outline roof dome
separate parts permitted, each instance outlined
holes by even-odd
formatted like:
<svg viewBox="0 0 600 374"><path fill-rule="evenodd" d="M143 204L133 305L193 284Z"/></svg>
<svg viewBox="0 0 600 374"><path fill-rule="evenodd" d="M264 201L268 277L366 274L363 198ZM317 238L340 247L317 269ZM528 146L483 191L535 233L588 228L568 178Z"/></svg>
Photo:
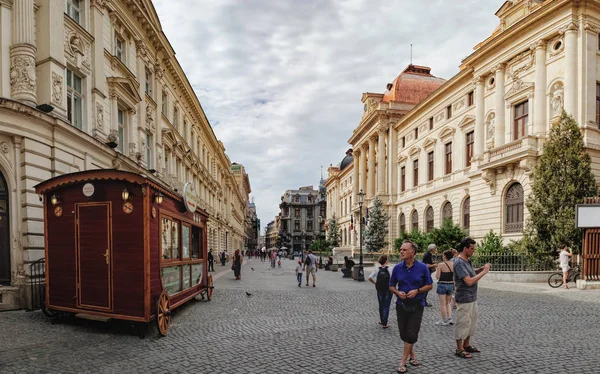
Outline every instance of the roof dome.
<svg viewBox="0 0 600 374"><path fill-rule="evenodd" d="M384 94L382 101L387 102L393 101L417 105L445 82L445 79L436 77L430 74L431 67L419 66L410 64L391 84L388 84L388 88Z"/></svg>
<svg viewBox="0 0 600 374"><path fill-rule="evenodd" d="M349 165L353 162L353 153L352 149L350 149L346 152L346 156L343 159L340 164L339 170L341 171L343 170Z"/></svg>

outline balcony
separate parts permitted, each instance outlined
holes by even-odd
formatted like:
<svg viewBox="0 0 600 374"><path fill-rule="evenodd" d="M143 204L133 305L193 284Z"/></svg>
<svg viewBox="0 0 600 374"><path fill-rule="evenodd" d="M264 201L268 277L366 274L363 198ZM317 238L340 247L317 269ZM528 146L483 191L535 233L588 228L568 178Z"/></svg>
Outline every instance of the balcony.
<svg viewBox="0 0 600 374"><path fill-rule="evenodd" d="M509 164L513 164L529 157L537 157L543 146L543 138L538 138L535 136L530 135L495 148L490 149L484 153L484 160L482 163L483 168L492 168Z"/></svg>

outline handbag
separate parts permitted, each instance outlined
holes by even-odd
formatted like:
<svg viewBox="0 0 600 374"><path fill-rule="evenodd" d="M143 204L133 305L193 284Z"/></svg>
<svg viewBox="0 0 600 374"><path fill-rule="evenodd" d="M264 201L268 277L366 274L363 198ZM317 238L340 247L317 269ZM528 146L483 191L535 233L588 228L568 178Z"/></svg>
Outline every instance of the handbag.
<svg viewBox="0 0 600 374"><path fill-rule="evenodd" d="M414 312L418 309L416 308L420 305L418 303L412 304L408 304L402 303L400 305L405 312Z"/></svg>

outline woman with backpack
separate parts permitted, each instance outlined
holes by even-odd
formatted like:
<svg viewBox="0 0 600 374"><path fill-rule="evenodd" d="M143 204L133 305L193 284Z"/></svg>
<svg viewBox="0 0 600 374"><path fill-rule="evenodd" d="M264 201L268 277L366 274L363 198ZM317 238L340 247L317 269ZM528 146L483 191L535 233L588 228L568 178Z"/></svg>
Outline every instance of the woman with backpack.
<svg viewBox="0 0 600 374"><path fill-rule="evenodd" d="M368 280L375 285L379 304L379 312L380 320L377 324L381 324L383 329L388 329L388 320L390 304L392 299L392 294L389 289L390 274L388 268L388 255L382 255L378 260L380 267L375 269L369 276Z"/></svg>

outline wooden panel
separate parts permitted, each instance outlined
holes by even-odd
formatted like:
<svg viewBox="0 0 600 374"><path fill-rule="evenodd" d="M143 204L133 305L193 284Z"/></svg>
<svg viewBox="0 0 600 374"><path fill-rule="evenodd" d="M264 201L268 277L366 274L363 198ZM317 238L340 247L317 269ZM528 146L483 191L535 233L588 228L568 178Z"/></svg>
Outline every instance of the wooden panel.
<svg viewBox="0 0 600 374"><path fill-rule="evenodd" d="M592 281L596 281L600 280L600 229L586 229L584 234L583 253L582 279Z"/></svg>

